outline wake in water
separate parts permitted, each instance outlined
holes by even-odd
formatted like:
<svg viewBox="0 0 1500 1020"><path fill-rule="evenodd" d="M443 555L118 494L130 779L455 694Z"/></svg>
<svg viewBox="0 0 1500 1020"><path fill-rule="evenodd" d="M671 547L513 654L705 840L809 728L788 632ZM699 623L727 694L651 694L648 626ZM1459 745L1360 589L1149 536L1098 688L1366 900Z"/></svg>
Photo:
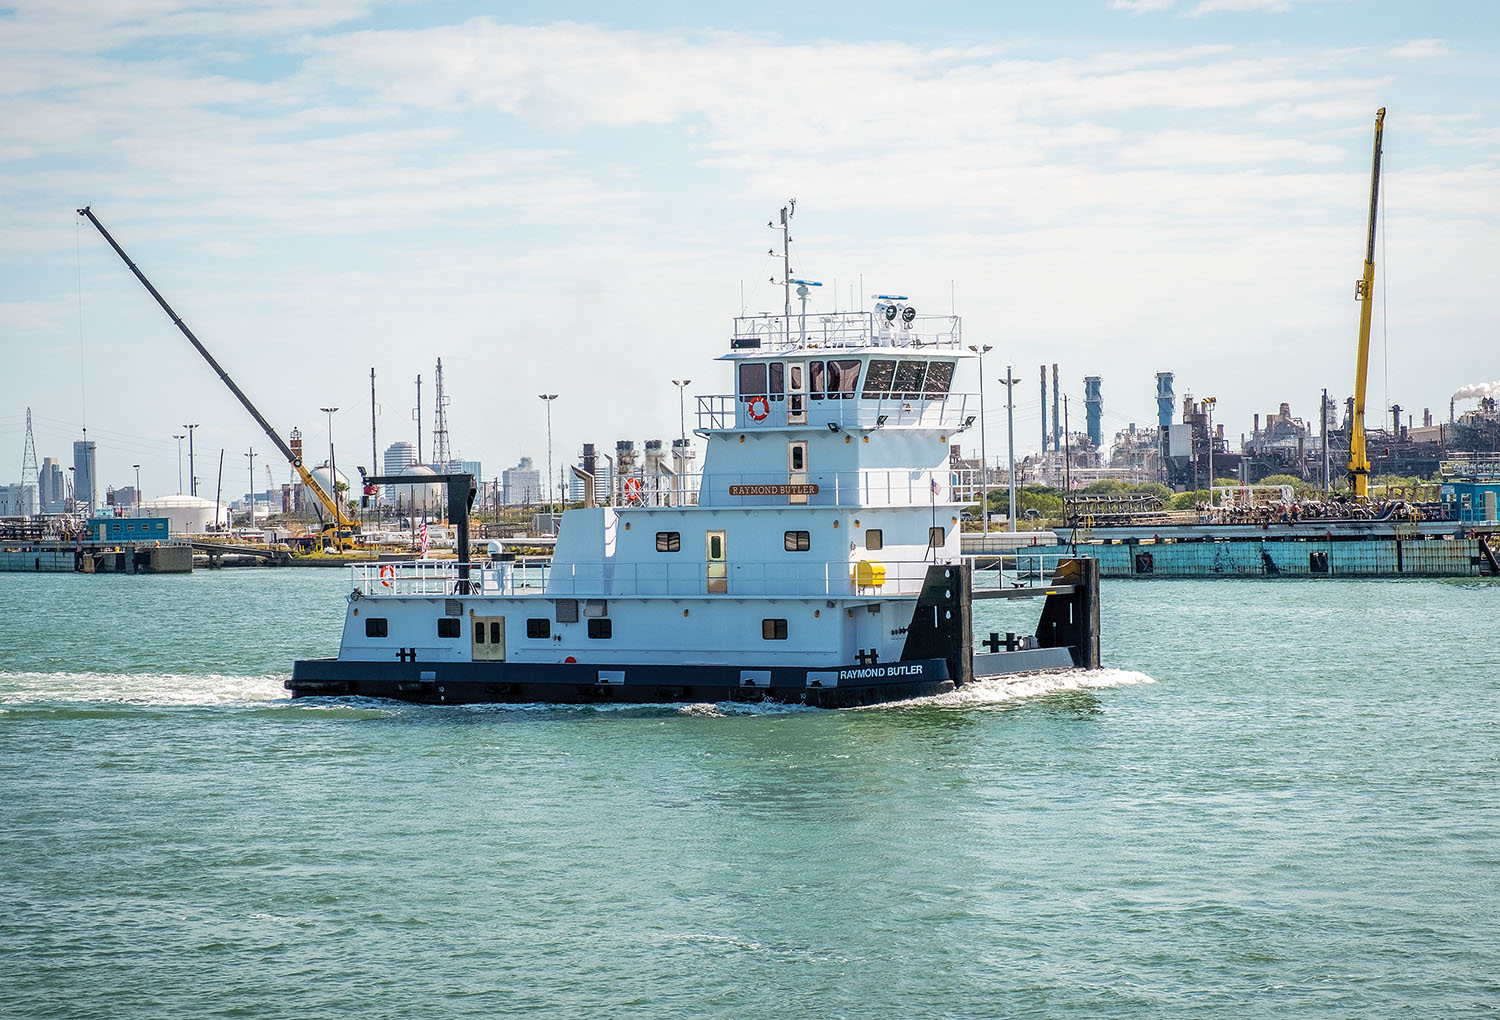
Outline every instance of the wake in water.
<svg viewBox="0 0 1500 1020"><path fill-rule="evenodd" d="M210 707L261 703L286 699L288 694L282 685L290 674L239 676L216 674L136 674L0 672L0 705L27 706L54 704L107 706L114 705L149 707Z"/></svg>
<svg viewBox="0 0 1500 1020"><path fill-rule="evenodd" d="M422 706L364 698L312 698L291 702L283 686L288 674L237 676L218 674L135 674L0 672L0 713L7 706L29 708L52 705L127 706L158 708L266 707L273 701L301 710L359 707L399 711L455 710L478 713L600 714L605 713L655 714L707 718L780 715L825 711L804 705L769 702L730 702L671 705L632 703L579 705L547 703ZM925 706L963 709L980 708L1073 691L1109 689L1156 682L1144 673L1114 669L1057 671L981 678L957 691L925 698L868 706L858 710L875 711Z"/></svg>
<svg viewBox="0 0 1500 1020"><path fill-rule="evenodd" d="M1066 670L1014 675L982 677L952 692L922 699L918 703L949 707L970 708L1011 703L1016 701L1081 690L1095 690L1155 683L1155 679L1141 672L1115 669Z"/></svg>

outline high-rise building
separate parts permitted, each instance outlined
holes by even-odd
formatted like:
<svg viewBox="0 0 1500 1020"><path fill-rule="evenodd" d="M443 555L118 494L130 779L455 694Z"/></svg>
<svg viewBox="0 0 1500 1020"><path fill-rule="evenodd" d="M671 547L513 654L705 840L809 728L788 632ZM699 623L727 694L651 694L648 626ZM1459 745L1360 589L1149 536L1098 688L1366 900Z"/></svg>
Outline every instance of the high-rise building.
<svg viewBox="0 0 1500 1020"><path fill-rule="evenodd" d="M35 512L36 492L32 486L20 482L0 486L0 516L29 516Z"/></svg>
<svg viewBox="0 0 1500 1020"><path fill-rule="evenodd" d="M92 512L97 501L97 478L96 445L93 441L81 440L73 443L74 475L74 498L77 505Z"/></svg>
<svg viewBox="0 0 1500 1020"><path fill-rule="evenodd" d="M46 457L39 470L39 496L42 513L64 513L66 500L66 490L63 469L54 457Z"/></svg>
<svg viewBox="0 0 1500 1020"><path fill-rule="evenodd" d="M541 481L540 473L533 467L531 457L521 457L518 466L502 471L502 497L504 504L512 506L527 505L540 502L542 498Z"/></svg>
<svg viewBox="0 0 1500 1020"><path fill-rule="evenodd" d="M383 456L382 474L398 476L417 463L416 447L411 442L399 441L388 446ZM397 497L395 486L385 486L385 499L393 504Z"/></svg>

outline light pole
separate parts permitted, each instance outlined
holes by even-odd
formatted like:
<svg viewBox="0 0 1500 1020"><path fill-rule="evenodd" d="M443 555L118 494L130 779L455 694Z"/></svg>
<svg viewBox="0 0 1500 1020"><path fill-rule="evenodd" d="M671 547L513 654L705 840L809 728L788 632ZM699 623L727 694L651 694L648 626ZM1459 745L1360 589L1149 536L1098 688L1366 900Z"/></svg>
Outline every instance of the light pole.
<svg viewBox="0 0 1500 1020"><path fill-rule="evenodd" d="M337 476L334 455L334 448L331 427L331 415L340 409L336 407L322 407L319 409L327 415L327 422L330 452L329 463L330 472L329 481L329 494L336 506L340 503L337 489Z"/></svg>
<svg viewBox="0 0 1500 1020"><path fill-rule="evenodd" d="M1004 381L1007 386L1008 474L1009 503L1008 516L1010 533L1016 532L1016 494L1014 448L1013 411L1014 407L1013 394L1013 385L1021 380L1013 376L1012 367L1007 365L1007 375Z"/></svg>
<svg viewBox="0 0 1500 1020"><path fill-rule="evenodd" d="M673 379L671 383L679 389L679 402L680 432L685 455L686 451L685 430L685 387L692 381L689 379L677 380Z"/></svg>
<svg viewBox="0 0 1500 1020"><path fill-rule="evenodd" d="M986 442L983 355L994 348L988 344L981 346L969 345L969 350L979 354L980 393L980 424L982 501L981 505L982 533L987 534L988 528L988 472Z"/></svg>
<svg viewBox="0 0 1500 1020"><path fill-rule="evenodd" d="M178 448L179 496L183 491L182 458L181 442L186 436L182 434L173 434L173 438L177 440Z"/></svg>
<svg viewBox="0 0 1500 1020"><path fill-rule="evenodd" d="M133 465L135 472L135 493L134 491L135 517L141 517L141 503L140 480L139 472L140 468L139 463Z"/></svg>
<svg viewBox="0 0 1500 1020"><path fill-rule="evenodd" d="M252 447L246 455L249 459L249 477L250 487L247 494L248 500L248 514L247 527L253 528L255 523L254 512L254 496L253 492L254 484L254 470L253 466L255 455Z"/></svg>
<svg viewBox="0 0 1500 1020"><path fill-rule="evenodd" d="M551 403L557 398L558 394L539 394L538 398L543 400L546 407L548 463L548 491L549 513L556 512L553 508L551 470L552 472L552 444L550 415Z"/></svg>
<svg viewBox="0 0 1500 1020"><path fill-rule="evenodd" d="M189 443L189 464L188 477L190 494L196 497L196 482L194 452L194 432L200 423L194 423L181 426L186 429Z"/></svg>

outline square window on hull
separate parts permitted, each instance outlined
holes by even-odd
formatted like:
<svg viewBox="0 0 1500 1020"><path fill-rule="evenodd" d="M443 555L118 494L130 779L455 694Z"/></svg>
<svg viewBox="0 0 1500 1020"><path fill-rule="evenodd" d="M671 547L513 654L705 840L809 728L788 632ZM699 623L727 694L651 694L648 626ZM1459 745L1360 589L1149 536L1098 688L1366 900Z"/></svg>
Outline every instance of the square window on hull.
<svg viewBox="0 0 1500 1020"><path fill-rule="evenodd" d="M608 639L612 637L612 622L610 618L588 618L587 623L588 637L592 639Z"/></svg>
<svg viewBox="0 0 1500 1020"><path fill-rule="evenodd" d="M786 640L788 635L788 624L787 619L762 619L762 636L764 640Z"/></svg>
<svg viewBox="0 0 1500 1020"><path fill-rule="evenodd" d="M437 637L442 638L459 638L461 634L461 620L453 617L442 617L437 620Z"/></svg>
<svg viewBox="0 0 1500 1020"><path fill-rule="evenodd" d="M380 638L388 637L388 618L368 617L365 620L365 632L367 637Z"/></svg>

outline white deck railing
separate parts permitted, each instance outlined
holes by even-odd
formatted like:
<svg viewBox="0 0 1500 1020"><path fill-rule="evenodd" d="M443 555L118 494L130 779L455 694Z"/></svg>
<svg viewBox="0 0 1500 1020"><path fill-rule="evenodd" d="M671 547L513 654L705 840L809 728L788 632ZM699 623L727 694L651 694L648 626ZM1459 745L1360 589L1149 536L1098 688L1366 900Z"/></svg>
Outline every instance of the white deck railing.
<svg viewBox="0 0 1500 1020"><path fill-rule="evenodd" d="M806 597L917 596L932 561L869 561L885 569L881 584L867 583L873 579L856 562L791 564L784 561L728 563L722 590L712 590L706 562L649 563L604 561L570 563L477 561L469 565L468 594L479 596L535 596L593 598L626 597ZM362 597L456 597L462 594L457 561L420 560L395 563L353 565L351 571L355 591ZM980 557L980 562L1001 561L1003 569L975 571L974 588L1029 588L1048 585L1065 555L1021 552L1000 557Z"/></svg>
<svg viewBox="0 0 1500 1020"><path fill-rule="evenodd" d="M852 395L806 400L806 424L814 428L826 428L832 423L844 429L868 430L887 427L916 426L957 430L980 411L977 394L954 392L945 395L877 398ZM784 394L770 395L764 404L757 403L765 412L765 418L758 420L750 416L749 399L729 393L697 396L697 431L744 430L754 428L784 428L788 426L789 403Z"/></svg>
<svg viewBox="0 0 1500 1020"><path fill-rule="evenodd" d="M890 324L867 311L854 311L804 314L794 310L790 318L770 313L735 318L731 345L736 349L782 350L806 346L821 349L877 346L888 347L921 347L956 348L961 346L961 321L957 316L917 315L909 327L898 323Z"/></svg>
<svg viewBox="0 0 1500 1020"><path fill-rule="evenodd" d="M798 492L798 501L810 506L925 506L942 503L976 501L980 498L981 482L975 470L942 468L927 470L867 469L800 473L796 480L799 485L816 486L817 492ZM784 489L794 480L786 471L774 473L737 473L713 472L674 476L636 477L620 488L620 505L627 507L676 507L687 506L742 507L789 504L789 495ZM932 491L932 481L938 482L938 492Z"/></svg>

